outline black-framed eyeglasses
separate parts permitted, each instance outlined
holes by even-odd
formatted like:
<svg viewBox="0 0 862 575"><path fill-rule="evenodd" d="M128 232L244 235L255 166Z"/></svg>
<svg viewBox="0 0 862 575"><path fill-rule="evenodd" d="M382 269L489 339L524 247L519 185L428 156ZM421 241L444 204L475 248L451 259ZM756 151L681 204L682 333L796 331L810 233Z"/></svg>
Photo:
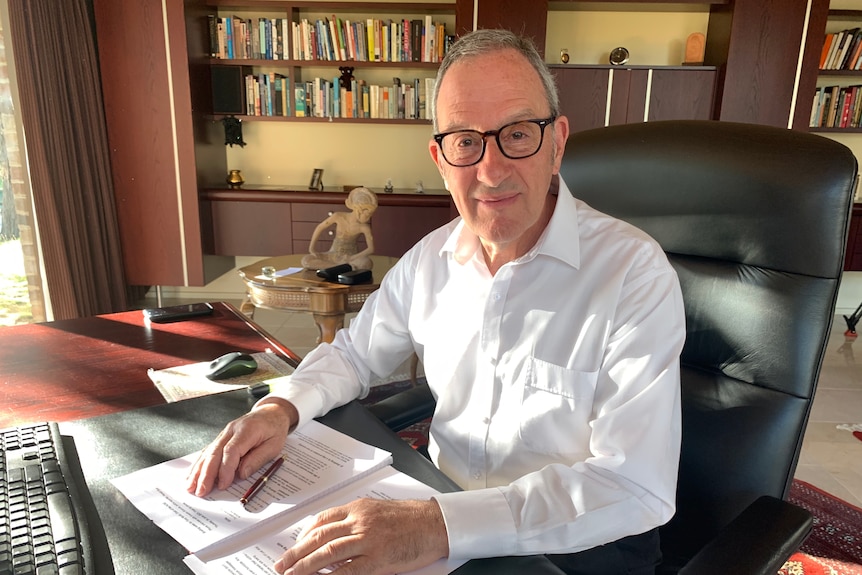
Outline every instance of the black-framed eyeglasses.
<svg viewBox="0 0 862 575"><path fill-rule="evenodd" d="M504 156L510 159L522 159L535 155L542 146L545 128L556 120L556 115L546 119L521 120L507 124L497 130L482 132L471 130L460 130L437 134L433 136L441 151L446 162L455 167L466 167L474 165L481 161L484 156L487 137L494 136L499 149Z"/></svg>

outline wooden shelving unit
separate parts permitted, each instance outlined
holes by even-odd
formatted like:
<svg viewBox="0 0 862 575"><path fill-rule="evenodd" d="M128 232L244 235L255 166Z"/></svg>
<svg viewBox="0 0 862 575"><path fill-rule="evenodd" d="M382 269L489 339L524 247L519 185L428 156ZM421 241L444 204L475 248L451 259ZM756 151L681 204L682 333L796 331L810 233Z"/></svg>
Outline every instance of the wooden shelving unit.
<svg viewBox="0 0 862 575"><path fill-rule="evenodd" d="M320 70L332 70L323 79L327 82L338 76L340 66L368 72L385 72L390 76L404 76L404 85L409 86L411 99L415 101L418 113L419 94L414 95L413 84L416 79L421 80L423 95L425 78L434 77L439 62L419 61L356 60L340 58L336 50L335 59L282 59L210 58L209 65L250 67L256 75L259 70L276 71L287 76L289 115L235 115L249 121L331 121L354 123L385 123L389 124L408 123L428 123L426 119L381 117L372 118L343 116L338 112L326 109L322 118L306 110L303 116L296 117L298 92L297 87L305 85L309 78L304 78L303 70L316 69L312 73L321 78ZM401 18L424 16L436 17L450 16L446 34L454 34L455 3L433 2L274 2L266 0L206 0L205 4L218 18L230 18L239 13L241 18L246 14L253 14L254 21L261 17L286 19L292 25L300 22L305 18L312 22L325 18L333 21L340 19L364 23L367 18L397 21ZM294 39L284 38L287 55L294 55ZM374 79L368 79L368 85L391 87ZM333 88L329 85L326 90L329 95ZM366 38L356 40L365 42Z"/></svg>

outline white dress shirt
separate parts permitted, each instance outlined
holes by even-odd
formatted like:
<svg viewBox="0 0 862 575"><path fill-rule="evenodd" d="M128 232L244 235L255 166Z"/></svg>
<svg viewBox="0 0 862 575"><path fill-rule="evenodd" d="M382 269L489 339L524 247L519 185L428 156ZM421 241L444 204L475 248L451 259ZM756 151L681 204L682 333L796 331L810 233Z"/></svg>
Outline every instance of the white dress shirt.
<svg viewBox="0 0 862 575"><path fill-rule="evenodd" d="M550 224L530 252L489 274L478 239L457 219L425 237L399 261L346 330L340 330L331 345L324 344L310 352L293 375L291 385L278 394L295 404L303 422L367 393L371 374L388 375L415 351L423 363L426 377L437 404L431 427L429 451L436 465L466 491L437 495L448 531L451 558L576 552L649 530L666 522L674 512L680 438L679 356L685 336L683 304L677 277L659 245L640 230L601 213L572 197L563 180Z"/></svg>

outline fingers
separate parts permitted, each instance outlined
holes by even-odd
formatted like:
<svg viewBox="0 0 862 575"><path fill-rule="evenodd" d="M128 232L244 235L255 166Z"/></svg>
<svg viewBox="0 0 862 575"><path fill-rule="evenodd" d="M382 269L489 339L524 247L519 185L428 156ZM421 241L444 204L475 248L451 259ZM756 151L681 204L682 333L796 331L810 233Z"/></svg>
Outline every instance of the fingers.
<svg viewBox="0 0 862 575"><path fill-rule="evenodd" d="M274 457L280 453L292 423L290 418L278 405L272 404L255 410L229 423L210 445L202 451L191 468L186 480L186 490L202 498L214 489L227 489L237 478L245 479Z"/></svg>
<svg viewBox="0 0 862 575"><path fill-rule="evenodd" d="M298 538L296 543L274 564L274 569L279 573L285 572L298 575L306 573L316 573L326 568L342 564L349 560L354 559L355 566L361 566L361 561L357 561L357 549L361 546L358 537L352 535L349 524L343 521L321 524L316 520L313 525L307 526Z"/></svg>
<svg viewBox="0 0 862 575"><path fill-rule="evenodd" d="M291 575L311 575L326 567L335 566L334 571L340 575L386 575L413 570L430 564L448 554L448 542L444 524L436 519L440 510L435 501L386 501L371 499L362 499L322 512L303 528L295 544L273 565L276 572Z"/></svg>

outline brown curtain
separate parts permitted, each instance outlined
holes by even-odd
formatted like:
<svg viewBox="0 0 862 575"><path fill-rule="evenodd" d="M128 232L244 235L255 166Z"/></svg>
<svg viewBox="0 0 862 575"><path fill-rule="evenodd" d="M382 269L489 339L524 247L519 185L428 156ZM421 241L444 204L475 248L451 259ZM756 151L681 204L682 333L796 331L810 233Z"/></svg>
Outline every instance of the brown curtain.
<svg viewBox="0 0 862 575"><path fill-rule="evenodd" d="M87 0L8 0L12 42L17 73L33 197L47 285L54 319L74 318L129 309L123 272L121 247L117 225L92 17Z"/></svg>

